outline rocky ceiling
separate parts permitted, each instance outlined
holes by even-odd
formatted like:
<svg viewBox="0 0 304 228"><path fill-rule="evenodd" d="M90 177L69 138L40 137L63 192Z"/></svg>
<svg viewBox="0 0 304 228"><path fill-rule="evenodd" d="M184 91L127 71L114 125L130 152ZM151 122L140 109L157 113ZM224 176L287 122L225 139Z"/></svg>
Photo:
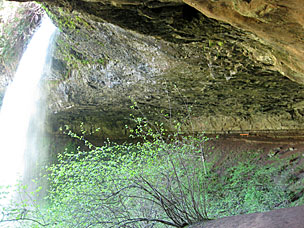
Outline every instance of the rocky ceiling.
<svg viewBox="0 0 304 228"><path fill-rule="evenodd" d="M299 0L171 0L111 0L49 0L42 3L48 14L61 31L56 43L57 47L53 59L53 72L47 79L48 83L46 88L49 92L49 111L53 132L63 124L69 124L76 127L82 121L88 129L102 127L101 136L124 137L127 133L124 128L129 118L130 97L138 102L140 111L152 119L159 119L158 113L163 111L170 114L172 119L183 121L185 125L195 131L222 132L302 131L304 127L304 31L304 4Z"/></svg>
<svg viewBox="0 0 304 228"><path fill-rule="evenodd" d="M300 0L290 0L286 1L282 0L221 0L217 1L193 0L185 0L184 2L190 5L209 17L226 22L237 27L253 33L270 46L272 52L276 58L275 68L286 76L293 80L303 84L304 80L304 26L304 3Z"/></svg>

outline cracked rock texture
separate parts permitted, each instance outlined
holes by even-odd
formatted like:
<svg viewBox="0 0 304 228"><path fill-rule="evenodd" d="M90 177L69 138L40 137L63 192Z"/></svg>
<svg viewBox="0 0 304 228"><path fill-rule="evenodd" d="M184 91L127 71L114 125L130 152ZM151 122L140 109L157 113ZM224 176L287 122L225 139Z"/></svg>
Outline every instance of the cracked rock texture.
<svg viewBox="0 0 304 228"><path fill-rule="evenodd" d="M184 0L184 2L194 7L207 16L219 20L226 22L235 26L251 32L255 34L271 47L272 52L276 58L275 68L283 74L293 80L303 84L304 80L304 8L304 4L302 0L291 0L287 1L281 0L277 1L273 0L221 0L217 1L209 0Z"/></svg>
<svg viewBox="0 0 304 228"><path fill-rule="evenodd" d="M81 122L89 132L100 126L101 130L97 137L125 138L128 133L124 126L131 123L129 119L131 98L137 102L140 111L154 121L161 119L159 112L169 113L172 117L164 120L169 127L172 120L182 121L185 130L213 132L280 131L301 131L304 127L304 98L302 48L301 11L297 11L289 4L274 5L281 1L265 1L265 7L260 9L256 4L263 1L226 1L184 1L173 0L153 1L119 0L107 1L73 1L56 0L44 2L44 7L61 32L57 40L53 61L52 73L47 80L46 89L49 93L49 106L50 132L57 132L60 126L67 124L71 126L77 131ZM292 9L298 17L292 25Z"/></svg>

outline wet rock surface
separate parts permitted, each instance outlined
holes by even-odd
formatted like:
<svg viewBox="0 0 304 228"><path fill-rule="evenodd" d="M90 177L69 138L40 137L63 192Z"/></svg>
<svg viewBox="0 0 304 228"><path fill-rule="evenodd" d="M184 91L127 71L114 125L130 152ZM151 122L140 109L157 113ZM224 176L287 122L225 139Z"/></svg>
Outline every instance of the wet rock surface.
<svg viewBox="0 0 304 228"><path fill-rule="evenodd" d="M281 130L293 129L302 132L304 121L303 86L297 80L278 67L279 58L272 44L278 47L277 43L267 40L250 30L253 33L232 26L207 17L181 1L44 1L44 5L49 15L62 32L56 43L57 47L53 59L53 73L46 79L47 85L45 89L49 92L49 105L50 131L57 132L60 126L67 124L77 129L82 121L88 132L101 126L100 137L124 137L128 134L123 125L133 123L129 119L131 99L137 101L140 112L154 120L160 120L159 112L170 113L170 118L161 120L170 123L174 120L183 122L185 130L215 132Z"/></svg>

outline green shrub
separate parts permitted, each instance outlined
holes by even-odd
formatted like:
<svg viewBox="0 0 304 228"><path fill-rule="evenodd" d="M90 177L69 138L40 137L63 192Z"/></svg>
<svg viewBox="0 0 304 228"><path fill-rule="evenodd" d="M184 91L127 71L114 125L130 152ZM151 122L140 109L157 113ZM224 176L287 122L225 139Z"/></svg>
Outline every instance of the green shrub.
<svg viewBox="0 0 304 228"><path fill-rule="evenodd" d="M56 217L57 227L161 227L169 225L180 227L200 221L207 218L206 209L204 205L204 164L201 159L201 148L206 138L181 137L179 140L167 142L161 137L156 136L152 141L147 141L140 143L124 145L110 144L100 147L95 147L88 143L93 149L89 151L77 151L73 153L60 154L58 163L49 168L51 172L49 178L51 182L51 189L49 197L52 213L61 214L62 221Z"/></svg>
<svg viewBox="0 0 304 228"><path fill-rule="evenodd" d="M211 217L219 217L266 211L277 208L285 207L289 201L289 194L282 180L280 181L275 181L275 178L280 177L280 169L276 163L266 165L260 163L254 158L249 159L245 162L239 162L239 164L229 167L222 173L218 173L216 172L211 174L212 180L209 184L208 192L210 195L209 208L208 212Z"/></svg>
<svg viewBox="0 0 304 228"><path fill-rule="evenodd" d="M165 130L162 124L153 124L153 126L143 118L137 118L138 128L128 130L136 137L144 138L143 142L131 144L118 144L107 142L104 146L96 147L86 140L84 136L78 136L70 131L68 134L85 142L89 150L85 151L78 149L74 150L70 149L58 155L58 162L48 168L50 188L46 204L43 209L40 205L31 204L30 208L23 206L7 215L14 220L27 222L26 227L62 227L66 228L99 227L132 227L136 228L165 227L171 226L181 227L211 218L269 210L287 205L289 197L283 182L274 179L280 175L282 164L278 166L261 164L255 155L247 156L247 161L225 167L215 167L216 162L211 161L212 151L207 151L206 146L209 139L203 135L191 136L184 136L179 134L180 124L176 126L177 131L172 135ZM20 208L26 208L26 214Z"/></svg>

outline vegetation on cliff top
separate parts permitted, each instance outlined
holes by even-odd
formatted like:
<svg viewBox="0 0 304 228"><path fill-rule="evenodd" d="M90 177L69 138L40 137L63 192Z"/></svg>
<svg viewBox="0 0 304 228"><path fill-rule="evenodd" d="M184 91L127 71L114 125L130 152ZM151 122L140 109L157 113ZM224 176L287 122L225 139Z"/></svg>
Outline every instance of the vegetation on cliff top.
<svg viewBox="0 0 304 228"><path fill-rule="evenodd" d="M22 54L23 50L36 28L44 13L40 6L33 2L29 3L17 3L1 1L0 4L0 45L0 63L2 67L9 71L14 71L19 61L18 61Z"/></svg>

